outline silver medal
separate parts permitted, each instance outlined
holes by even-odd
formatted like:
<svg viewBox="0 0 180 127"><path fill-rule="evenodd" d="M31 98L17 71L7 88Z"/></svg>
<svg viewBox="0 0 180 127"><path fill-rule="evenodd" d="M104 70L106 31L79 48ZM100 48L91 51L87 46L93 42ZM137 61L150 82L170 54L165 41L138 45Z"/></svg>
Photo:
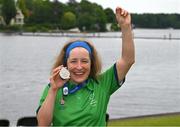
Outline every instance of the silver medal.
<svg viewBox="0 0 180 127"><path fill-rule="evenodd" d="M62 67L59 73L60 76L63 80L71 78L70 77L70 72L64 67Z"/></svg>

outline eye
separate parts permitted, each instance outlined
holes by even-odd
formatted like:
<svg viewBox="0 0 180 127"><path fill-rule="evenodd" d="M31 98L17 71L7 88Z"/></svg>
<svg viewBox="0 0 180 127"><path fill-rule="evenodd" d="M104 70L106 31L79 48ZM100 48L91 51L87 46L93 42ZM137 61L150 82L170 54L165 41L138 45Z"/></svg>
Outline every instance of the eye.
<svg viewBox="0 0 180 127"><path fill-rule="evenodd" d="M70 63L76 63L78 61L76 60L70 60Z"/></svg>
<svg viewBox="0 0 180 127"><path fill-rule="evenodd" d="M89 60L85 59L84 60L83 58L82 63L89 63Z"/></svg>

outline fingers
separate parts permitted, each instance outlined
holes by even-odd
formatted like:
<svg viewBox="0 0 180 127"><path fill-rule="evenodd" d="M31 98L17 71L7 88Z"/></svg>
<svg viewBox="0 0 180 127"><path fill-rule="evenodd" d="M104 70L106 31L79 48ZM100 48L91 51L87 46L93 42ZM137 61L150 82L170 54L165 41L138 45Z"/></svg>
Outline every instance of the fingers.
<svg viewBox="0 0 180 127"><path fill-rule="evenodd" d="M53 78L57 76L59 73L59 71L55 71L57 72L54 72L52 76Z"/></svg>
<svg viewBox="0 0 180 127"><path fill-rule="evenodd" d="M64 65L62 65L58 67L53 70L51 76L50 77L50 81L52 81L56 79L57 77L58 75L59 77L59 73L61 69L63 66Z"/></svg>
<svg viewBox="0 0 180 127"><path fill-rule="evenodd" d="M58 67L53 70L52 73L55 73L60 71L60 69L64 66L62 65Z"/></svg>
<svg viewBox="0 0 180 127"><path fill-rule="evenodd" d="M59 75L59 73L61 69L63 66L64 65L62 65L58 67L53 70L49 80L50 80L50 81L52 88L56 90L63 86L65 82L69 81L67 80L62 80Z"/></svg>
<svg viewBox="0 0 180 127"><path fill-rule="evenodd" d="M117 7L116 10L116 14L118 14L124 17L126 17L128 15L128 11L125 10L120 7Z"/></svg>

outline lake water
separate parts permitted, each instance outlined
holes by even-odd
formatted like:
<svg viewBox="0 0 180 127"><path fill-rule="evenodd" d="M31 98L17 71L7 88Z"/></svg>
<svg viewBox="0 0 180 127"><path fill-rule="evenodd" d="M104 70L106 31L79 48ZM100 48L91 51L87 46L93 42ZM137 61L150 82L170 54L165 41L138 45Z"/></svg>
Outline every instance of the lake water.
<svg viewBox="0 0 180 127"><path fill-rule="evenodd" d="M136 50L136 62L127 75L125 84L112 96L109 104L108 111L110 118L119 118L143 115L172 112L180 112L180 40L176 39L138 39L134 39ZM21 117L28 116L35 116L35 111L38 106L39 99L44 87L48 82L50 70L55 59L61 47L70 38L66 37L46 37L32 36L8 35L0 34L0 108L0 119L8 119L11 121L11 125L15 125L17 120ZM101 56L103 63L103 70L115 63L116 59L121 56L121 38L87 38L93 42ZM149 37L162 37L167 38L170 36L176 38L180 38L180 30L158 30L134 29L134 37ZM121 35L121 33L104 33L104 35Z"/></svg>

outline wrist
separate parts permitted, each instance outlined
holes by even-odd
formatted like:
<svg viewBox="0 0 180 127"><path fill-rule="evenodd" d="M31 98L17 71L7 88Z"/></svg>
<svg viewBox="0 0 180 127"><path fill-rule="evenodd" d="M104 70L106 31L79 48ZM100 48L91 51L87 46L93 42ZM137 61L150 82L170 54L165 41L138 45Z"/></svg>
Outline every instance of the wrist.
<svg viewBox="0 0 180 127"><path fill-rule="evenodd" d="M121 30L122 32L131 31L131 24L127 24L129 25L121 25Z"/></svg>
<svg viewBox="0 0 180 127"><path fill-rule="evenodd" d="M52 94L56 94L58 90L58 88L55 88L51 86L49 90L50 93Z"/></svg>

